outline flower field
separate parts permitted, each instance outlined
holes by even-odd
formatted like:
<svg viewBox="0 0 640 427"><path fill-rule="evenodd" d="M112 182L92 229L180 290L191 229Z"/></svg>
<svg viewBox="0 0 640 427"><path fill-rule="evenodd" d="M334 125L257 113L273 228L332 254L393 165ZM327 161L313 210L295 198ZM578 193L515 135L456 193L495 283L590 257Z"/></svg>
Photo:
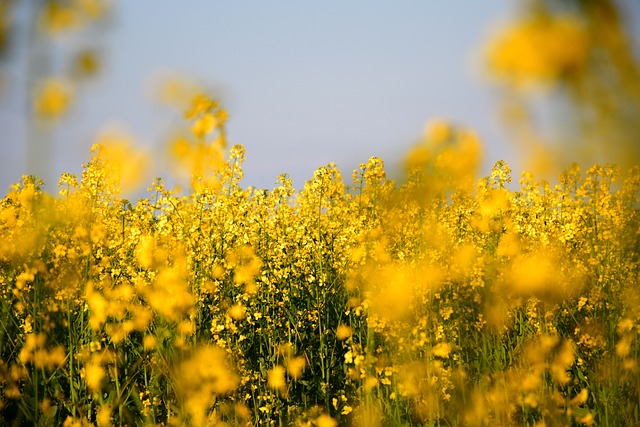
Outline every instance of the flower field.
<svg viewBox="0 0 640 427"><path fill-rule="evenodd" d="M244 147L227 145L227 111L205 91L189 99L185 120L189 130L169 145L175 177L142 182L147 157L125 138L106 135L94 146L80 176L63 172L54 193L37 176L23 176L0 200L0 426L376 426L640 426L640 220L640 62L628 36L622 6L614 0L521 1L519 18L499 31L487 46L487 71L500 85L500 111L531 171L513 177L509 164L500 160L482 177L482 143L472 130L441 120L432 121L404 159L402 171L391 178L380 158L372 157L346 178L333 162L316 170L300 191L284 173L270 189L259 189L243 185ZM31 68L33 140L27 141L27 156L45 146L53 128L74 103L74 84L100 71L99 50L88 49L75 55L72 78L61 80ZM34 7L33 37L45 40L73 28L88 28L107 15L109 2L83 1L47 1ZM13 2L0 2L0 55L9 45ZM541 104L550 108L545 122L535 115Z"/></svg>
<svg viewBox="0 0 640 427"><path fill-rule="evenodd" d="M114 142L95 147L81 177L63 173L56 196L43 192L39 180L26 176L3 198L0 207L0 307L0 413L8 425L294 425L323 427L341 425L636 425L640 422L639 325L640 170L599 164L583 170L575 163L553 182L539 181L526 172L514 186L507 163L497 162L488 177L476 177L481 144L472 131L435 121L406 159L406 174L395 183L387 177L382 160L371 157L346 183L334 164L319 168L299 192L283 174L271 190L242 187L244 149L238 145L225 152L224 113L219 104L200 95L186 116L192 122L192 138L178 141L174 147L177 162L192 172L187 196L157 180L135 204L120 197L121 179L129 175L124 158L135 158L125 145Z"/></svg>

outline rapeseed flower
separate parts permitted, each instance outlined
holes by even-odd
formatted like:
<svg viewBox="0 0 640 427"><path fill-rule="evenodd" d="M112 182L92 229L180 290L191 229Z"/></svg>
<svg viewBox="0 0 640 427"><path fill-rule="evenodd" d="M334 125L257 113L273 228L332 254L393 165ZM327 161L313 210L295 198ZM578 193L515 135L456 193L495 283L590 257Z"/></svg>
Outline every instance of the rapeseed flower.
<svg viewBox="0 0 640 427"><path fill-rule="evenodd" d="M39 84L36 88L33 99L33 109L37 117L46 120L54 120L59 118L65 114L71 106L74 96L72 87L69 83L61 79L49 79Z"/></svg>
<svg viewBox="0 0 640 427"><path fill-rule="evenodd" d="M551 83L557 78L565 78L574 75L583 68L588 58L589 50L589 44L588 33L577 17L569 15L559 15L555 16L535 16L524 19L503 29L496 34L488 49L487 57L490 69L496 76L508 79L516 85L525 85L533 82Z"/></svg>

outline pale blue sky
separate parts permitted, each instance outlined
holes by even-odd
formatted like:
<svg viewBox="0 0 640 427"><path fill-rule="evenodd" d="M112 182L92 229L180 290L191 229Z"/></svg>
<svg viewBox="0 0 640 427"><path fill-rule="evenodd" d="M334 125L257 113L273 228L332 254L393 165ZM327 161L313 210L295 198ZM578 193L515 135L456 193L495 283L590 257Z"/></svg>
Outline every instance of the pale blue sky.
<svg viewBox="0 0 640 427"><path fill-rule="evenodd" d="M245 185L271 188L279 173L286 172L292 176L298 189L316 168L332 161L342 169L348 183L353 168L373 155L383 157L390 170L417 139L427 121L440 116L477 130L486 145L486 165L500 158L514 160L498 121L495 98L481 72L480 51L493 24L508 17L509 2L505 0L475 1L456 0L438 1L412 0L384 1L363 0L310 2L296 1L191 1L187 7L184 2L142 0L118 2L110 27L99 37L105 67L100 78L84 87L73 112L53 133L47 189L53 190L62 171L81 172L81 163L87 161L95 132L107 124L116 124L126 129L146 147L161 147L178 114L151 101L152 79L159 72L180 74L201 80L214 88L230 115L228 134L230 144L243 144L247 150ZM5 98L0 107L0 127L4 134L0 148L0 189L4 190L28 169L24 157L25 115L21 57L18 53L9 69ZM158 159L155 174L167 175ZM63 54L67 45L51 55Z"/></svg>

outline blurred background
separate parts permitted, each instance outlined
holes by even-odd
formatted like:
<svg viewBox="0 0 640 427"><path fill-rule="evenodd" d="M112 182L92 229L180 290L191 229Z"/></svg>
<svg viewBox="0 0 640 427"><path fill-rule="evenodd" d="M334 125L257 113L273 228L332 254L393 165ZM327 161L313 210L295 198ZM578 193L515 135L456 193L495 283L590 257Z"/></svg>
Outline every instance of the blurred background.
<svg viewBox="0 0 640 427"><path fill-rule="evenodd" d="M531 127L554 129L554 118L599 96L582 91L583 100L566 102L566 86L544 82L542 92L530 89L543 80L576 80L576 68L586 73L578 53L559 61L558 71L524 70L534 77L522 85L519 65L492 54L501 39L509 45L508 24L533 17L571 13L577 16L578 27L590 32L593 25L621 25L630 42L626 53L637 59L639 8L635 0L600 2L612 6L615 14L595 23L588 1L467 1L427 2L419 0L303 3L295 0L228 2L199 0L191 3L143 0L134 2L94 0L40 1L1 0L0 42L3 48L0 81L0 188L3 192L23 174L38 174L54 192L61 172L80 173L99 134L107 129L125 135L150 154L152 161L145 184L157 176L171 176L167 152L172 136L183 126L184 95L201 87L220 100L230 116L227 126L229 144L243 144L247 151L244 184L270 189L280 173L288 172L299 189L318 167L335 161L349 183L352 170L371 156L381 156L393 174L407 150L420 140L426 122L437 117L476 130L485 146L484 173L500 158L509 161L517 174L535 154L512 142L514 138L542 140L544 135L531 136ZM550 43L570 51L564 40L552 38ZM631 123L637 110L626 108L633 102L623 101ZM517 59L527 55L511 40ZM549 98L558 109L548 109Z"/></svg>

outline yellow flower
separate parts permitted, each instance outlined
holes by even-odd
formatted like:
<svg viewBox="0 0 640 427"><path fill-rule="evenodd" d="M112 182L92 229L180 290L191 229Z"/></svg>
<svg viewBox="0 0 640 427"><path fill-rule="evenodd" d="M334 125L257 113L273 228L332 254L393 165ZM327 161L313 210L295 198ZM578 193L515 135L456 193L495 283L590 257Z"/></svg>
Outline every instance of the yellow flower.
<svg viewBox="0 0 640 427"><path fill-rule="evenodd" d="M157 339L152 335L145 335L143 339L143 348L148 351L153 349L156 347L157 343Z"/></svg>
<svg viewBox="0 0 640 427"><path fill-rule="evenodd" d="M47 2L45 6L42 9L39 21L40 29L46 32L54 34L74 28L81 24L81 20L77 10L65 3L55 1L53 2Z"/></svg>
<svg viewBox="0 0 640 427"><path fill-rule="evenodd" d="M52 78L41 83L37 88L34 97L33 107L36 115L41 118L46 119L57 119L66 113L73 99L73 92L69 83L60 79L56 79Z"/></svg>
<svg viewBox="0 0 640 427"><path fill-rule="evenodd" d="M97 144L100 148L99 156L107 163L105 165L108 171L125 191L131 191L137 188L144 177L148 168L149 160L148 153L144 150L135 148L135 143L132 137L122 130L114 129L107 129L99 134L97 140Z"/></svg>
<svg viewBox="0 0 640 427"><path fill-rule="evenodd" d="M340 324L336 330L336 336L338 340L344 340L350 337L353 333L353 332L352 328L346 325L342 324Z"/></svg>
<svg viewBox="0 0 640 427"><path fill-rule="evenodd" d="M151 268L153 263L153 256L155 249L155 239L151 236L143 236L139 241L138 245L135 252L136 258L139 265L143 268Z"/></svg>
<svg viewBox="0 0 640 427"><path fill-rule="evenodd" d="M277 365L268 371L267 383L269 387L279 391L284 391L286 387L285 374L285 370L283 366Z"/></svg>
<svg viewBox="0 0 640 427"><path fill-rule="evenodd" d="M530 295L538 297L549 295L562 295L564 290L562 287L562 278L559 274L558 260L551 255L540 251L536 253L522 254L516 257L512 258L511 268L507 271L506 277L511 288L516 294L523 295Z"/></svg>
<svg viewBox="0 0 640 427"><path fill-rule="evenodd" d="M306 361L304 357L300 356L300 357L289 358L287 361L287 370L290 376L294 379L299 379L306 365Z"/></svg>
<svg viewBox="0 0 640 427"><path fill-rule="evenodd" d="M576 421L582 424L589 426L593 425L595 420L594 415L590 412L584 416L580 416L576 417Z"/></svg>
<svg viewBox="0 0 640 427"><path fill-rule="evenodd" d="M103 367L95 361L91 361L88 365L85 366L85 380L88 388L93 391L99 390L103 381L105 374Z"/></svg>
<svg viewBox="0 0 640 427"><path fill-rule="evenodd" d="M634 326L634 321L628 318L623 318L618 322L617 329L616 329L618 334L621 335L625 333L630 332Z"/></svg>
<svg viewBox="0 0 640 427"><path fill-rule="evenodd" d="M235 303L228 311L228 313L231 318L235 320L242 320L246 315L246 308L240 303Z"/></svg>
<svg viewBox="0 0 640 427"><path fill-rule="evenodd" d="M322 414L316 420L316 426L319 427L335 427L338 425L336 420L329 416L330 415Z"/></svg>
<svg viewBox="0 0 640 427"><path fill-rule="evenodd" d="M502 30L490 44L487 55L490 68L496 76L503 77L518 85L536 82L542 82L549 81L580 70L586 61L588 53L588 35L577 17L566 15L564 16L549 16L529 18Z"/></svg>
<svg viewBox="0 0 640 427"><path fill-rule="evenodd" d="M192 101L197 94L202 91L198 83L181 76L174 75L162 77L158 85L156 95L158 100L167 104L172 104L182 108L192 102Z"/></svg>
<svg viewBox="0 0 640 427"><path fill-rule="evenodd" d="M193 134L200 138L207 134L212 132L216 128L218 124L215 116L211 113L207 113L193 123L192 130Z"/></svg>
<svg viewBox="0 0 640 427"><path fill-rule="evenodd" d="M574 406L578 406L583 404L587 401L589 393L588 394L588 389L584 388L572 399L571 398L570 404Z"/></svg>
<svg viewBox="0 0 640 427"><path fill-rule="evenodd" d="M424 133L424 137L429 140L437 143L441 143L445 142L450 139L453 135L453 130L452 125L448 122L444 120L440 119L436 119L429 122L425 128Z"/></svg>
<svg viewBox="0 0 640 427"><path fill-rule="evenodd" d="M99 427L107 427L111 425L111 421L112 407L106 404L101 406L98 411L96 415L96 422Z"/></svg>
<svg viewBox="0 0 640 427"><path fill-rule="evenodd" d="M631 351L632 337L628 335L626 335L621 338L616 344L615 349L616 355L619 357L625 357L629 355Z"/></svg>
<svg viewBox="0 0 640 427"><path fill-rule="evenodd" d="M442 358L448 358L452 348L451 344L445 343L440 343L433 347L432 351L434 356Z"/></svg>
<svg viewBox="0 0 640 427"><path fill-rule="evenodd" d="M100 62L98 56L96 52L92 50L85 50L79 53L78 53L74 60L74 73L80 77L90 77L95 75L99 72L100 68Z"/></svg>
<svg viewBox="0 0 640 427"><path fill-rule="evenodd" d="M88 283L86 293L86 299L90 309L89 325L95 330L99 330L106 321L107 317L107 308L108 302L99 292L94 290L92 282Z"/></svg>
<svg viewBox="0 0 640 427"><path fill-rule="evenodd" d="M110 5L109 6L110 0L73 0L73 4L86 16L91 19L98 19L105 15L109 11Z"/></svg>

